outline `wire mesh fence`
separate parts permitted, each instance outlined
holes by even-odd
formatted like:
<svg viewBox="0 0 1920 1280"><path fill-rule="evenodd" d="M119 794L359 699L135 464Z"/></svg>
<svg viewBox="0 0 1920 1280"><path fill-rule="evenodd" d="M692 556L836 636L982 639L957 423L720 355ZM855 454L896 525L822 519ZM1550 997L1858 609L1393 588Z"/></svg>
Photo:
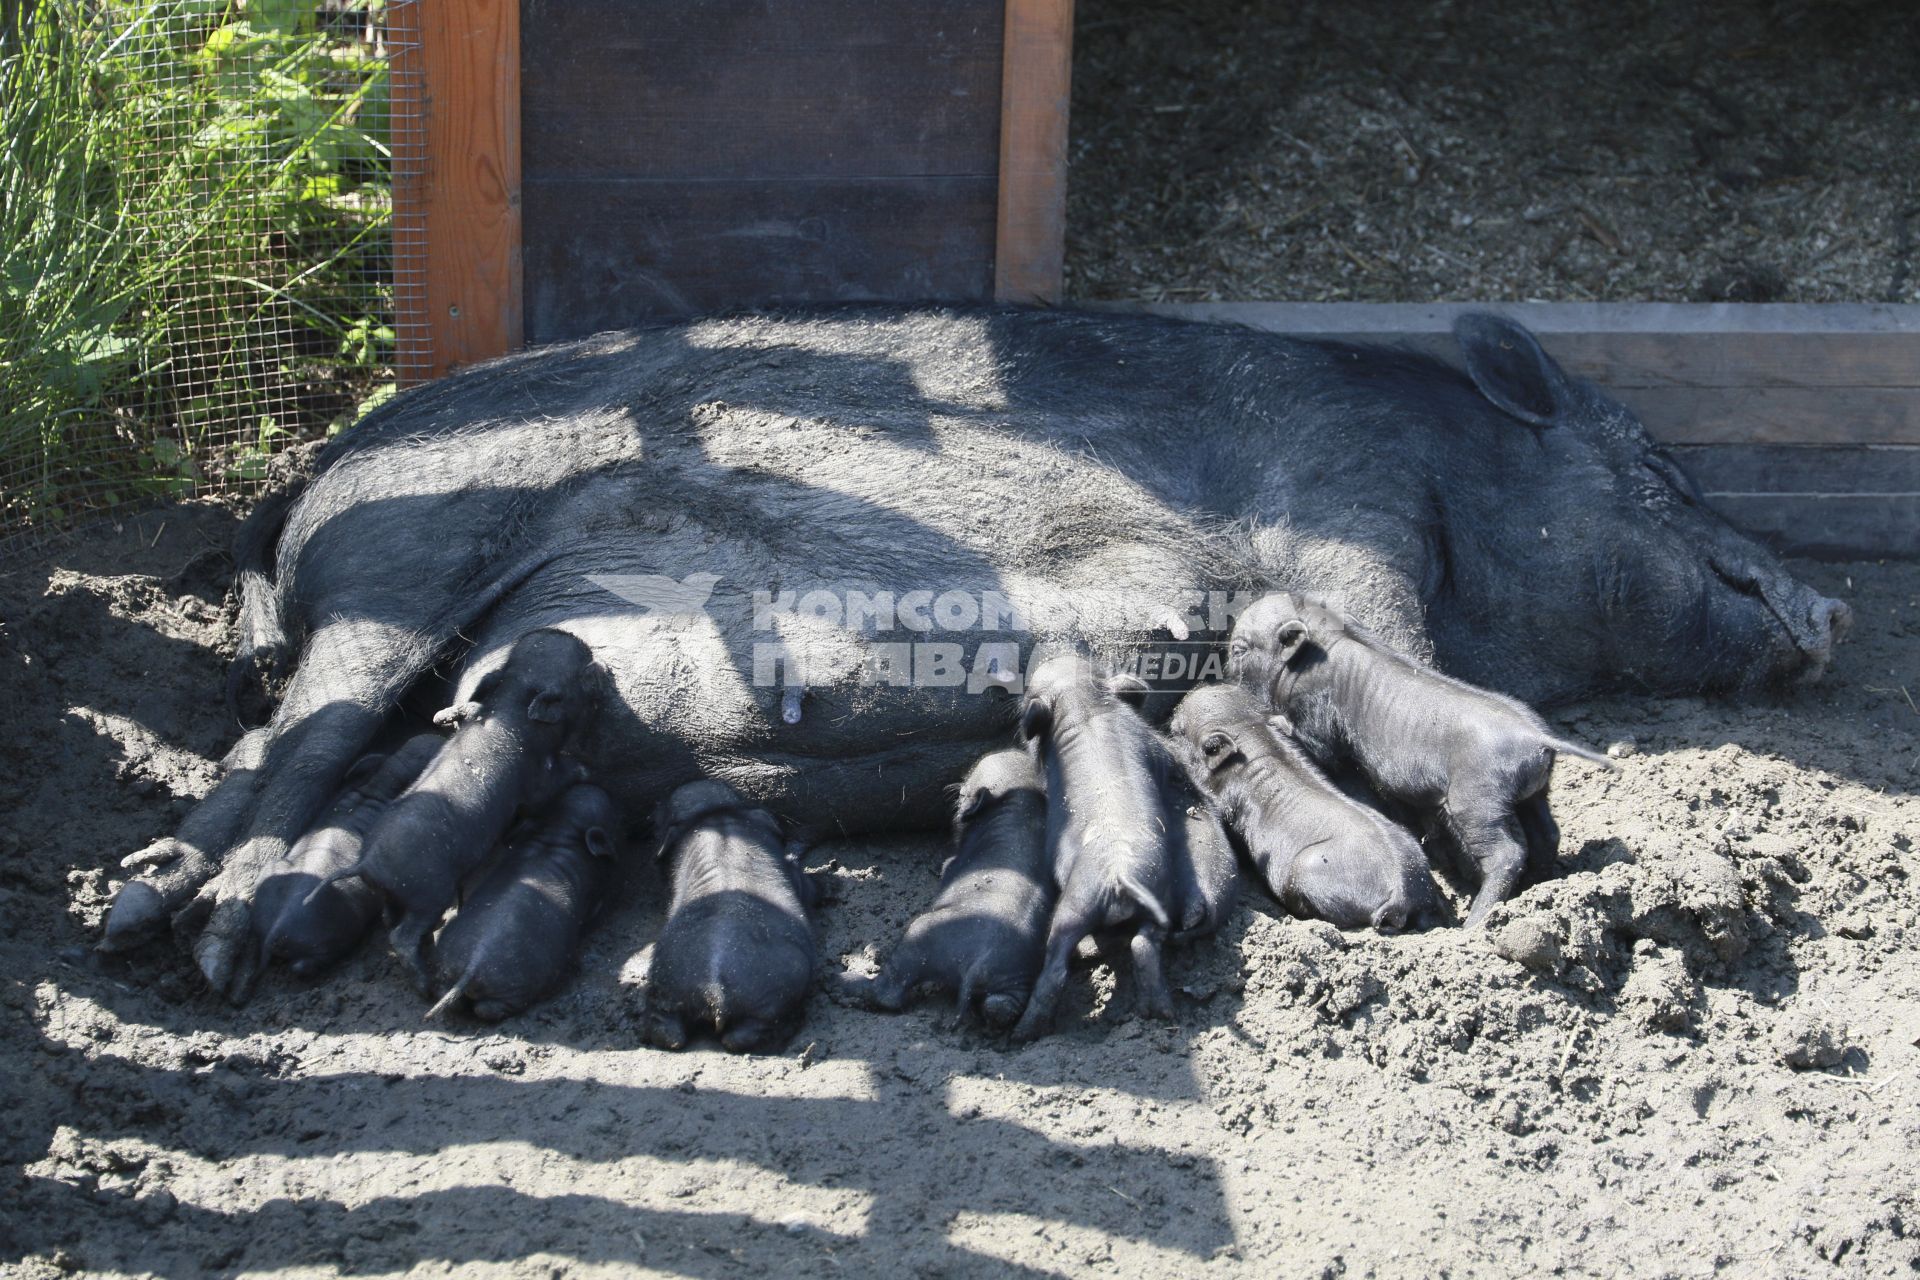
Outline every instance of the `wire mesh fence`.
<svg viewBox="0 0 1920 1280"><path fill-rule="evenodd" d="M394 214L393 181L424 164L415 0L0 0L0 546L16 547L75 520L152 498L248 489L265 479L267 458L290 442L341 430L413 371L396 366L395 301L418 289L423 228Z"/></svg>

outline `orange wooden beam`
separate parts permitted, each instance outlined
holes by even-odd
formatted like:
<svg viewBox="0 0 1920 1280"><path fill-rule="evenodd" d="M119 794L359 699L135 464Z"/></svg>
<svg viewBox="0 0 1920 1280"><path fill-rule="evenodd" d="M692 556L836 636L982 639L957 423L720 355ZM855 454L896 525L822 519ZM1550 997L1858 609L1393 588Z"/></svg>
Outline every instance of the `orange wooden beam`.
<svg viewBox="0 0 1920 1280"><path fill-rule="evenodd" d="M408 380L437 377L456 368L516 350L523 342L520 120L520 0L421 0L416 4L417 48L398 46L393 83L395 130L395 219L398 364ZM410 109L416 113L411 157L401 154Z"/></svg>
<svg viewBox="0 0 1920 1280"><path fill-rule="evenodd" d="M995 297L1003 301L1054 302L1062 295L1066 178L1073 13L1073 0L1006 0L997 230L995 260Z"/></svg>

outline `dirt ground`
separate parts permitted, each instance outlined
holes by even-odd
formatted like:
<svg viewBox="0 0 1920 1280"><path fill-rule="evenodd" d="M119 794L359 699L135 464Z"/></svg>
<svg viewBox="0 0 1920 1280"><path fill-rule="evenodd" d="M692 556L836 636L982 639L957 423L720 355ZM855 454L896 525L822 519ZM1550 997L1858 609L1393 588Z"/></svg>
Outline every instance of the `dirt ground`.
<svg viewBox="0 0 1920 1280"><path fill-rule="evenodd" d="M1558 0L1551 4L1400 0L1326 4L1317 0L1084 0L1078 5L1070 145L1068 295L1085 299L1920 302L1913 257L1920 226L1920 5L1880 0Z"/></svg>
<svg viewBox="0 0 1920 1280"><path fill-rule="evenodd" d="M1809 581L1853 604L1859 623L1828 681L1781 701L1595 701L1556 717L1580 741L1635 744L1619 776L1564 764L1555 797L1566 835L1563 875L1525 890L1486 930L1385 939L1292 920L1251 894L1222 938L1174 960L1180 1024L1143 1025L1103 969L1077 978L1060 1034L1018 1051L949 1025L940 1006L887 1018L815 998L791 1052L762 1061L636 1048L636 982L659 924L660 884L635 867L563 995L502 1028L431 1024L382 949L315 983L275 976L244 1009L204 995L179 948L99 961L88 950L125 854L164 832L208 785L231 732L217 703L230 618L222 602L232 513L202 504L171 508L61 544L0 578L0 1267L17 1275L452 1272L495 1275L1002 1274L1908 1276L1920 1273L1920 834L1920 564L1798 565ZM867 970L932 891L942 846L932 838L823 849L843 894L819 922L825 967Z"/></svg>
<svg viewBox="0 0 1920 1280"><path fill-rule="evenodd" d="M110 961L88 950L127 853L168 831L208 787L233 732L216 698L231 644L225 549L236 514L207 503L161 509L0 565L0 1273L667 1275L1920 1276L1920 564L1800 564L1801 575L1854 606L1858 625L1825 683L1759 702L1604 700L1555 717L1579 741L1632 745L1618 776L1566 764L1554 800L1566 836L1561 876L1525 889L1485 930L1385 939L1292 920L1251 892L1221 939L1174 958L1179 1025L1142 1024L1104 969L1079 975L1056 1037L1012 1051L927 1007L893 1018L841 1007L819 990L792 1050L769 1060L636 1049L636 991L660 917L661 884L637 859L563 994L505 1026L432 1025L382 949L315 983L274 976L244 1009L211 999L173 945ZM1068 291L1077 298L1920 300L1911 260L1920 222L1920 8L1876 3L1458 5L1082 1L1074 107ZM868 971L934 889L941 841L823 847L841 891L818 925L824 968Z"/></svg>

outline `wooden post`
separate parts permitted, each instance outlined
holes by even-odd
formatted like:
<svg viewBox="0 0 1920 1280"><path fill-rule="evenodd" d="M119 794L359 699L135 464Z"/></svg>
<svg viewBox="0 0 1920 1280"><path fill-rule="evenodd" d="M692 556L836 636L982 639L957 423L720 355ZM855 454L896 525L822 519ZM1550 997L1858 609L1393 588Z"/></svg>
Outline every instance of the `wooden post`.
<svg viewBox="0 0 1920 1280"><path fill-rule="evenodd" d="M1072 0L1006 0L997 228L995 258L995 297L1001 301L1054 302L1061 296L1064 252L1066 175L1073 12Z"/></svg>
<svg viewBox="0 0 1920 1280"><path fill-rule="evenodd" d="M418 73L394 75L395 134L404 130L409 109L425 124L414 163L395 165L396 279L399 311L397 364L404 374L428 378L517 349L522 343L522 288L520 114L520 0L417 0L418 50L400 49L398 69ZM419 260L409 262L400 252L403 238Z"/></svg>

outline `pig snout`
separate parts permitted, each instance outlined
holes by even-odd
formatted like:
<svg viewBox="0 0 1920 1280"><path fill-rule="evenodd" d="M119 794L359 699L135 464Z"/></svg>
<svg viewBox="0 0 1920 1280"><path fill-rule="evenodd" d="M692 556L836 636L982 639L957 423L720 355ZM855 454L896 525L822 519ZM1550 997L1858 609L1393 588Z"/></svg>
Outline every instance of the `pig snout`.
<svg viewBox="0 0 1920 1280"><path fill-rule="evenodd" d="M1782 570L1772 570L1735 555L1715 554L1708 561L1718 579L1745 595L1758 598L1785 637L1775 668L1776 674L1805 684L1818 680L1832 660L1834 648L1851 630L1854 614L1845 602L1818 594Z"/></svg>
<svg viewBox="0 0 1920 1280"><path fill-rule="evenodd" d="M1851 607L1839 600L1823 596L1797 583L1788 582L1787 589L1769 589L1770 584L1762 583L1759 594L1785 632L1791 647L1784 645L1779 668L1781 674L1796 683L1806 684L1818 681L1832 661L1835 647L1850 631L1854 621Z"/></svg>
<svg viewBox="0 0 1920 1280"><path fill-rule="evenodd" d="M1833 648L1849 634L1853 624L1853 613L1849 605L1841 601L1815 595L1807 612L1809 642L1799 645L1807 660L1803 677L1809 680L1817 678L1831 661Z"/></svg>

